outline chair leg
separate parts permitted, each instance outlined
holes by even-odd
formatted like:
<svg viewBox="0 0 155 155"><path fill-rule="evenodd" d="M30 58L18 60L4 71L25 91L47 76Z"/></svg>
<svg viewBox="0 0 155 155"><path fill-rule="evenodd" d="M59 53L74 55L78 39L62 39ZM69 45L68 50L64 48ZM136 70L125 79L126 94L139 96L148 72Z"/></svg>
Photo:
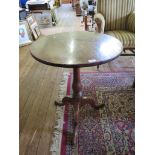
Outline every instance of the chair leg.
<svg viewBox="0 0 155 155"><path fill-rule="evenodd" d="M97 65L97 70L99 70L99 65Z"/></svg>
<svg viewBox="0 0 155 155"><path fill-rule="evenodd" d="M132 88L135 88L135 78L132 85Z"/></svg>

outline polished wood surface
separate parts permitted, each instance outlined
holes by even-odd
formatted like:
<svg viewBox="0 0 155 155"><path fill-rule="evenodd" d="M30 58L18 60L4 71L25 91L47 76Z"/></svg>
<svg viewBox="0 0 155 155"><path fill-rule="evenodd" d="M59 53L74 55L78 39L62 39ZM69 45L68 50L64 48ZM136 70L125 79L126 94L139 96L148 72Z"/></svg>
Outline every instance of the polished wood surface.
<svg viewBox="0 0 155 155"><path fill-rule="evenodd" d="M114 59L119 56L122 50L122 43L113 37L106 35L90 32L82 32L78 31L80 32L68 32L55 34L48 36L43 36L33 43L30 48L32 56L39 61L48 65L71 68L76 67L85 67L94 66L99 64L103 64Z"/></svg>

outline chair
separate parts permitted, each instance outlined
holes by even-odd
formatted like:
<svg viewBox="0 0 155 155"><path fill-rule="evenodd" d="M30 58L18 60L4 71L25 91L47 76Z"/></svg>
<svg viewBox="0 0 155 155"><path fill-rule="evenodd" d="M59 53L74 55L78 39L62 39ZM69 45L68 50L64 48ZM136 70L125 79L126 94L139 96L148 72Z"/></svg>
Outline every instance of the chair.
<svg viewBox="0 0 155 155"><path fill-rule="evenodd" d="M82 5L83 14L82 12L83 16L83 19L82 24L84 22L85 27L85 31L91 31L89 28L90 25L93 29L94 23L95 25L94 19L95 9L95 5L92 0L88 0L88 6L87 3L83 2L83 7ZM88 22L89 20L89 24Z"/></svg>
<svg viewBox="0 0 155 155"><path fill-rule="evenodd" d="M123 50L121 55L123 56L135 55L135 11L134 13L135 7L135 0L98 0L97 7L97 13L94 17L94 19L96 23L97 26L96 31L100 33L104 33L115 37L121 41L123 45Z"/></svg>
<svg viewBox="0 0 155 155"><path fill-rule="evenodd" d="M93 1L92 0L88 0L88 15L90 15L92 19L92 29L94 24L94 20L95 10L94 12L95 7Z"/></svg>

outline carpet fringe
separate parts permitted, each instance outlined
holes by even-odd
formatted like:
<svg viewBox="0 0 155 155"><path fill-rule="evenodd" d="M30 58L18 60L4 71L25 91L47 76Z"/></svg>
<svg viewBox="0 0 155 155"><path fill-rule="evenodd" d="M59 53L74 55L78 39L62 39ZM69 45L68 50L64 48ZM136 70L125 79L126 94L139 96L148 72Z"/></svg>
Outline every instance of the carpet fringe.
<svg viewBox="0 0 155 155"><path fill-rule="evenodd" d="M63 122L64 118L64 107L57 106L56 109L56 121L53 134L52 142L53 142L50 148L50 151L52 155L60 155L60 152L61 144L60 144L62 136L62 132L64 121ZM67 86L67 82L69 73L63 73L63 76L61 81L59 85L58 95L57 100L59 102L61 102L62 98L67 94L66 90Z"/></svg>

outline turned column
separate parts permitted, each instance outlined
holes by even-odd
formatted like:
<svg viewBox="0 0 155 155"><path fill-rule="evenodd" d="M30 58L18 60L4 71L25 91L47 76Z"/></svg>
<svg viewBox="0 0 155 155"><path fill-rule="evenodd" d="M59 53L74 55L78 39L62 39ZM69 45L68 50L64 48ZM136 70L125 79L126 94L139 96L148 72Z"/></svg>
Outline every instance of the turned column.
<svg viewBox="0 0 155 155"><path fill-rule="evenodd" d="M73 98L81 98L82 94L82 86L80 78L80 68L73 68L73 82L72 86L73 92Z"/></svg>

